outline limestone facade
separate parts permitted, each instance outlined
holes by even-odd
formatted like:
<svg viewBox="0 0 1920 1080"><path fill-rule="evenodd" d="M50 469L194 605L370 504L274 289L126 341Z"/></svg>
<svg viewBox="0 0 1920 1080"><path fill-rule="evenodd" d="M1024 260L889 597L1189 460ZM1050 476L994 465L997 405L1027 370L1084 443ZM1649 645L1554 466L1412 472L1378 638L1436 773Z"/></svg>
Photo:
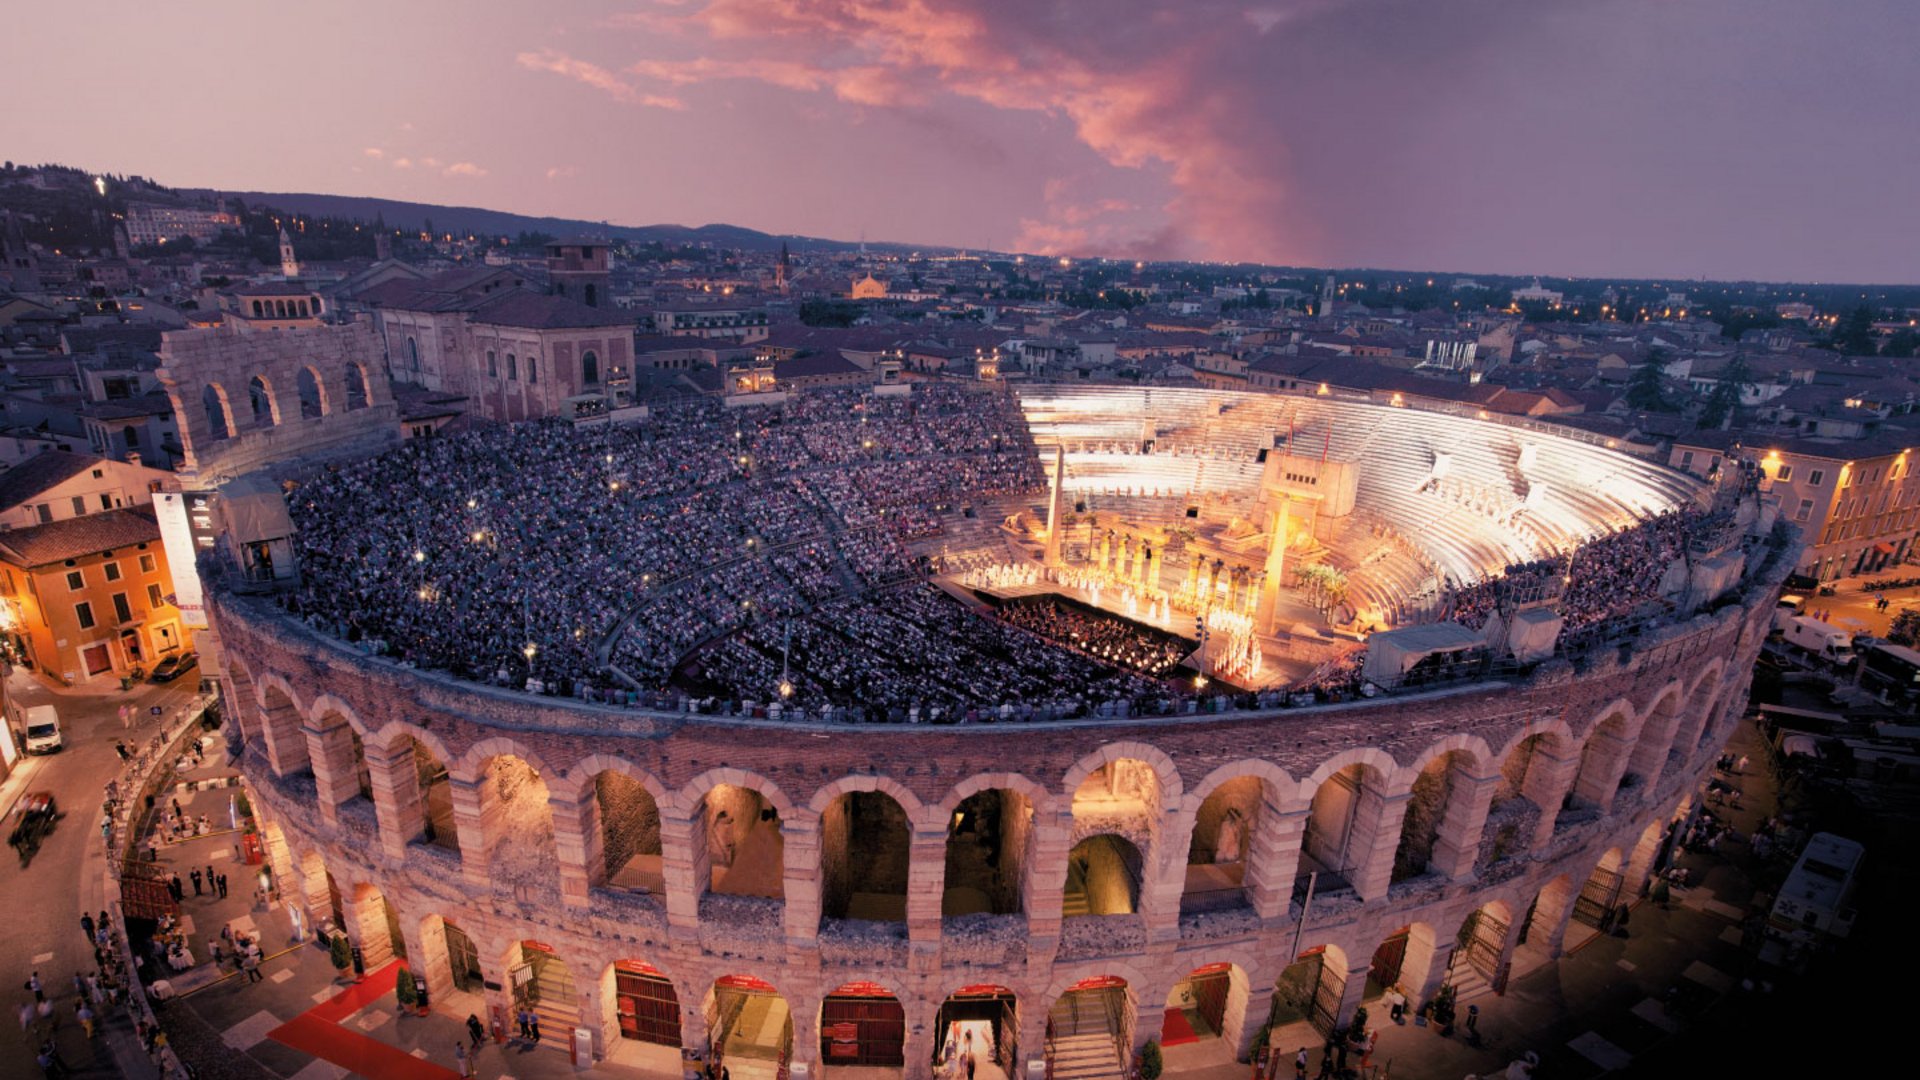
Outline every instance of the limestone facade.
<svg viewBox="0 0 1920 1080"><path fill-rule="evenodd" d="M904 1074L930 1076L936 1011L959 987L1002 986L1016 997L1019 1067L1045 1059L1049 1008L1082 979L1124 979L1133 1048L1159 1035L1169 995L1190 971L1226 963L1232 979L1221 1029L1244 1057L1296 952L1321 957L1331 1024L1350 1018L1385 941L1405 951L1392 978L1416 1005L1465 970L1454 950L1498 989L1523 951L1535 963L1557 955L1581 891L1600 871L1629 899L1650 874L1664 828L1685 805L1739 717L1782 567L1775 559L1732 605L1649 633L1580 667L1556 659L1525 680L1325 707L1180 718L1013 725L837 727L600 708L473 686L366 657L284 618L258 598L211 596L247 778L265 819L281 893L327 919L330 877L344 903L345 928L371 955L392 948L377 899L392 907L408 960L436 992L449 987L448 923L472 940L496 1010L521 941L544 942L571 972L579 1018L602 1054L620 1035L612 965L641 960L673 983L683 1048L707 1048L710 990L728 975L770 982L792 1009L794 1061L820 1065L822 999L847 982L878 982L905 1008ZM1004 885L985 913L942 914L957 815L978 793L998 791ZM1065 914L1070 884L1096 864L1087 840L1136 860L1138 876L1124 914ZM764 896L717 891L743 821L774 824L782 846ZM880 922L836 917L869 880L898 882L905 906ZM431 839L422 777L443 767L454 835ZM658 886L638 893L609 881L621 858L657 850ZM1241 868L1236 887L1198 897L1193 866L1219 862ZM886 866L851 839L864 820L897 838ZM1302 917L1309 871L1318 870L1313 898Z"/></svg>

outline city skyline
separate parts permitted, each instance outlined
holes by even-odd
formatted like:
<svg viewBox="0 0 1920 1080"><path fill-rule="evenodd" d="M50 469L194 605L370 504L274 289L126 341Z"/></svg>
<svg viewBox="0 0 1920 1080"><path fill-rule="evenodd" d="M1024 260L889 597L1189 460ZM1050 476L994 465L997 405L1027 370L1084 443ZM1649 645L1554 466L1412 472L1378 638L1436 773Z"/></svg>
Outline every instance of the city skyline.
<svg viewBox="0 0 1920 1080"><path fill-rule="evenodd" d="M1920 162L1914 119L1900 105L1920 92L1920 72L1897 51L1920 12L1867 1L1833 13L1783 4L1763 20L1734 3L1457 4L1439 12L1397 1L1039 7L925 0L882 8L839 0L587 4L560 12L428 5L314 17L209 4L150 11L128 6L82 29L50 8L17 16L28 47L6 77L18 96L106 64L116 77L73 83L66 109L11 113L0 127L8 158L145 174L177 186L362 195L618 222L730 223L772 232L1050 254L1563 275L1910 283L1920 278L1901 178ZM129 108L125 86L159 91L148 107Z"/></svg>

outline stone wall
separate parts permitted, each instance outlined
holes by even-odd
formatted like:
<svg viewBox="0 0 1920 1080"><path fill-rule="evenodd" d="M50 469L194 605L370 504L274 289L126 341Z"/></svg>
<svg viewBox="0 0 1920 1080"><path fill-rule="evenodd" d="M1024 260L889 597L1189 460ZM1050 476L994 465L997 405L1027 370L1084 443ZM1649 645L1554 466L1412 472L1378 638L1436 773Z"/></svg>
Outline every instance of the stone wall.
<svg viewBox="0 0 1920 1080"><path fill-rule="evenodd" d="M604 864L609 875L615 874L635 855L657 855L661 853L661 822L657 805L642 783L618 773L604 772L596 776L596 792L599 802L603 844Z"/></svg>

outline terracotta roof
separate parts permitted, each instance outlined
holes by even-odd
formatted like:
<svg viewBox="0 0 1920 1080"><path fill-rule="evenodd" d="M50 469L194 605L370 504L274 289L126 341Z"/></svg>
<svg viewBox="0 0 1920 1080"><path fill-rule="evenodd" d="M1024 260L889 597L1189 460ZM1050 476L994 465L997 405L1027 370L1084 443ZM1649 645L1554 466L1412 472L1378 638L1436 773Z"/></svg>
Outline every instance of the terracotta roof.
<svg viewBox="0 0 1920 1080"><path fill-rule="evenodd" d="M590 307L566 297L544 295L525 290L509 290L485 296L472 306L474 323L544 329L634 326L634 316L621 310Z"/></svg>
<svg viewBox="0 0 1920 1080"><path fill-rule="evenodd" d="M0 474L0 509L11 509L86 470L104 464L103 459L93 455L52 450L43 452Z"/></svg>
<svg viewBox="0 0 1920 1080"><path fill-rule="evenodd" d="M96 553L159 540L160 533L149 508L109 510L76 518L0 533L0 556L18 566L30 568L54 564Z"/></svg>

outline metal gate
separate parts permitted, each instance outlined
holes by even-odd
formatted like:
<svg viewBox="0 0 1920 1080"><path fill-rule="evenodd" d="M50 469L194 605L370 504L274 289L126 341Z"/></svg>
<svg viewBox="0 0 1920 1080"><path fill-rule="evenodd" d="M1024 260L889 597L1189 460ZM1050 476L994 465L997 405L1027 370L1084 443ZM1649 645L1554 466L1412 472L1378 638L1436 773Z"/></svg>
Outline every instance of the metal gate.
<svg viewBox="0 0 1920 1080"><path fill-rule="evenodd" d="M1492 985L1495 981L1509 923L1481 908L1474 913L1463 927L1457 942L1453 962L1460 960L1463 956L1469 966L1480 974Z"/></svg>
<svg viewBox="0 0 1920 1080"><path fill-rule="evenodd" d="M1371 982L1383 989L1392 987L1399 981L1410 936L1409 930L1402 930L1383 941L1372 958L1369 976Z"/></svg>
<svg viewBox="0 0 1920 1080"><path fill-rule="evenodd" d="M1573 914L1574 918L1597 929L1601 928L1618 898L1622 882L1622 874L1616 870L1597 869L1583 886L1575 902Z"/></svg>
<svg viewBox="0 0 1920 1080"><path fill-rule="evenodd" d="M1316 1029L1324 1035L1331 1035L1336 1026L1344 986L1345 972L1336 970L1326 962L1322 953L1314 990L1310 1018Z"/></svg>
<svg viewBox="0 0 1920 1080"><path fill-rule="evenodd" d="M676 1048L680 1047L680 1018L677 995L670 981L648 965L629 961L621 961L615 964L616 993L619 1027L622 1037Z"/></svg>

